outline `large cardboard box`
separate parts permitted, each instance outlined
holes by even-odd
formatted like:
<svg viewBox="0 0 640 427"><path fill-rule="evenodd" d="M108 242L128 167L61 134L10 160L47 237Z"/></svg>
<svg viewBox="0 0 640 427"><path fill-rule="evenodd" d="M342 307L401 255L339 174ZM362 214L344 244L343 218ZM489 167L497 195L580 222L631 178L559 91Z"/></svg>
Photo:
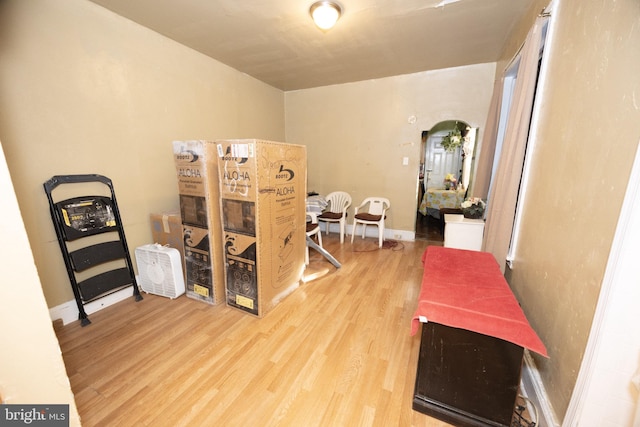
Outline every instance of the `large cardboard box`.
<svg viewBox="0 0 640 427"><path fill-rule="evenodd" d="M217 141L218 163L225 256L226 299L228 305L261 317L277 305L279 301L299 287L305 265L306 235L306 146L251 139Z"/></svg>
<svg viewBox="0 0 640 427"><path fill-rule="evenodd" d="M220 216L220 202L217 163L217 151L214 141L173 141L173 149L178 181L180 204L180 214L182 221L182 239L184 243L185 282L186 296L212 304L219 304L225 300L224 272L224 258L222 248L222 236Z"/></svg>

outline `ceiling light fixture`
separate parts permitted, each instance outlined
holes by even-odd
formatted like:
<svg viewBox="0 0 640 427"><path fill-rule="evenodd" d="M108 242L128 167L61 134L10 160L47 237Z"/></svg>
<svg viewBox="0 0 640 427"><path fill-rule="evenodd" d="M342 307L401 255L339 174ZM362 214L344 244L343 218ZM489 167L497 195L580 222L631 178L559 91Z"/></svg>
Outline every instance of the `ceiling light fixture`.
<svg viewBox="0 0 640 427"><path fill-rule="evenodd" d="M310 13L316 25L323 30L327 30L332 28L340 17L341 13L341 7L336 3L332 1L318 1L310 6Z"/></svg>

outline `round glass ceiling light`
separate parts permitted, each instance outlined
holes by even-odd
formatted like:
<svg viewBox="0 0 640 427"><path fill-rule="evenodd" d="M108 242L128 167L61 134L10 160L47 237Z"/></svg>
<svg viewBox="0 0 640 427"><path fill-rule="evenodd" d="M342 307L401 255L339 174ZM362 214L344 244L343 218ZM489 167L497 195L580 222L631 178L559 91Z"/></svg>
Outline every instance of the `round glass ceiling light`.
<svg viewBox="0 0 640 427"><path fill-rule="evenodd" d="M330 1L318 1L311 5L310 9L310 13L316 25L323 30L327 30L333 27L341 15L341 7L337 3Z"/></svg>

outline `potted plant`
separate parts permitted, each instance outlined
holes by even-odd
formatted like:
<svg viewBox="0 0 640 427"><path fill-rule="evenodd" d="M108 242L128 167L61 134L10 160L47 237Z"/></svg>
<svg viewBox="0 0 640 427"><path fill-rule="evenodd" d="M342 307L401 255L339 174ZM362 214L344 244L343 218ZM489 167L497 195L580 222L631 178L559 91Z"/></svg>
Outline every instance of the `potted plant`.
<svg viewBox="0 0 640 427"><path fill-rule="evenodd" d="M451 173L449 173L445 176L444 181L444 183L445 189L449 190L450 189L455 189L457 181L456 177Z"/></svg>
<svg viewBox="0 0 640 427"><path fill-rule="evenodd" d="M456 123L456 128L443 137L441 144L446 151L451 152L455 151L459 147L463 144L463 139L462 134Z"/></svg>
<svg viewBox="0 0 640 427"><path fill-rule="evenodd" d="M486 204L481 198L477 197L466 198L466 200L460 204L465 218L476 219L482 219L484 214Z"/></svg>

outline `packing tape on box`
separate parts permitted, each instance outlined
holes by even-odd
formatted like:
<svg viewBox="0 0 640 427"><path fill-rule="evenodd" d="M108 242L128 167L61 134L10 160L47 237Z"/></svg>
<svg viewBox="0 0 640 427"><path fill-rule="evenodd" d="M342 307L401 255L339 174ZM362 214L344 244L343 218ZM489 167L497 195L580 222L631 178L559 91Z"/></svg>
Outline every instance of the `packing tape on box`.
<svg viewBox="0 0 640 427"><path fill-rule="evenodd" d="M169 215L164 214L162 217L163 229L164 233L170 233Z"/></svg>

